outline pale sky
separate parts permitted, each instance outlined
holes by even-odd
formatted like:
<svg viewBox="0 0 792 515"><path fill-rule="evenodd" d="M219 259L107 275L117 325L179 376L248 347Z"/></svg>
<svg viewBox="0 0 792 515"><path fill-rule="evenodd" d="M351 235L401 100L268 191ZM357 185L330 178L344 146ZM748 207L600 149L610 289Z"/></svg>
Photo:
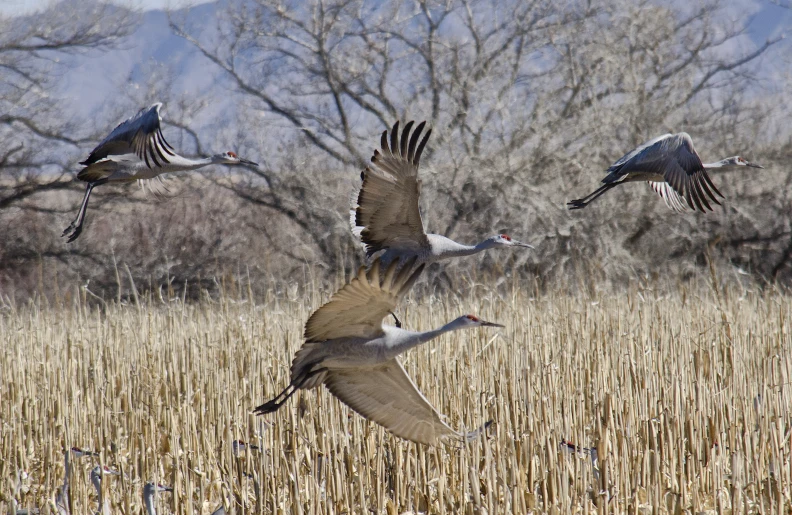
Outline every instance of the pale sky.
<svg viewBox="0 0 792 515"><path fill-rule="evenodd" d="M214 0L108 0L112 3L138 9L145 11L156 9L178 8L208 3ZM57 0L0 0L0 15L10 16L14 16L22 14L28 14L44 8L53 3L57 3Z"/></svg>

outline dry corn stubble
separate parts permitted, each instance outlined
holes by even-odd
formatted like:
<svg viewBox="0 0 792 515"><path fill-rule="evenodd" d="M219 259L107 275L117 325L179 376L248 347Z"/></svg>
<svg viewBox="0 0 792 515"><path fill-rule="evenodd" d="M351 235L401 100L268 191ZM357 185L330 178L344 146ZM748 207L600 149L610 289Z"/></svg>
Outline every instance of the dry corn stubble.
<svg viewBox="0 0 792 515"><path fill-rule="evenodd" d="M727 512L788 513L792 507L790 322L792 297L778 292L726 288L718 297L704 284L590 297L557 293L534 297L518 292L507 298L481 287L477 296L411 299L399 313L406 328L427 329L469 312L506 325L506 329L453 333L405 355L405 367L425 394L454 426L472 428L491 418L495 422L485 440L458 447L428 448L401 440L355 414L325 391L303 392L273 416L254 417L250 410L287 384L290 361L301 340L303 322L328 294L314 290L302 297L287 289L254 302L228 298L191 305L142 299L140 305L108 305L101 311L80 304L58 309L43 306L7 307L0 317L2 373L0 377L0 470L2 503L54 511L53 496L63 480L63 448L77 446L100 451L100 458L72 458L72 513L95 512L97 500L88 476L97 461L121 470L123 476L105 476L103 489L114 513L142 513L141 488L150 479L175 486L175 493L159 495L160 513L211 513L221 502L234 512L295 513L428 513L625 512L636 513ZM565 452L559 445L563 439L597 450L596 469L589 454ZM232 442L237 438L260 446L234 457Z"/></svg>

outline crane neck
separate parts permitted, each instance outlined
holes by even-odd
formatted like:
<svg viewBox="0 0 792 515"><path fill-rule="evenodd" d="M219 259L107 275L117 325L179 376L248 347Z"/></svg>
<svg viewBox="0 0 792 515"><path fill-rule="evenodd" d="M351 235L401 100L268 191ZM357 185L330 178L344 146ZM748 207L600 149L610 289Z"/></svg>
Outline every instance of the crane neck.
<svg viewBox="0 0 792 515"><path fill-rule="evenodd" d="M175 156L169 156L169 161L168 166L180 170L194 170L213 164L214 161L212 157L194 158L187 158L177 155Z"/></svg>
<svg viewBox="0 0 792 515"><path fill-rule="evenodd" d="M713 163L705 163L702 165L704 169L708 170L715 169L722 169L729 168L738 166L731 161L727 158Z"/></svg>
<svg viewBox="0 0 792 515"><path fill-rule="evenodd" d="M440 237L432 239L433 254L440 258L468 256L481 252L493 247L493 243L491 239L485 240L476 245L469 245L461 244L445 237Z"/></svg>
<svg viewBox="0 0 792 515"><path fill-rule="evenodd" d="M98 509L97 513L103 513L103 501L101 485L101 472L97 473L94 469L91 474L91 481L97 492L99 509Z"/></svg>
<svg viewBox="0 0 792 515"><path fill-rule="evenodd" d="M430 341L438 337L443 334L463 328L463 325L458 318L436 329L423 332L414 332L396 328L390 329L397 332L394 338L394 343L390 346L389 353L393 356L399 355L413 348Z"/></svg>
<svg viewBox="0 0 792 515"><path fill-rule="evenodd" d="M145 496L144 501L145 505L148 515L156 515L156 511L154 503L154 494L150 494Z"/></svg>

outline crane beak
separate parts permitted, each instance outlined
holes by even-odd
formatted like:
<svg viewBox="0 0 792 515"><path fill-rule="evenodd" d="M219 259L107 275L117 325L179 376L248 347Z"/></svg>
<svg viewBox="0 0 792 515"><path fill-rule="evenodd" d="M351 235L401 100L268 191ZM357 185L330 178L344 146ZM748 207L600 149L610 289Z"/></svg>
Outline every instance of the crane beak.
<svg viewBox="0 0 792 515"><path fill-rule="evenodd" d="M501 327L501 328L505 327L504 325L491 322L489 322L481 320L480 323L481 326L488 327Z"/></svg>
<svg viewBox="0 0 792 515"><path fill-rule="evenodd" d="M522 242L514 240L513 239L513 244L516 246L528 248L533 249L535 249L535 247L529 244Z"/></svg>
<svg viewBox="0 0 792 515"><path fill-rule="evenodd" d="M239 163L242 164L258 167L258 163L253 162L248 160L243 159L239 159Z"/></svg>
<svg viewBox="0 0 792 515"><path fill-rule="evenodd" d="M764 167L756 163L754 163L746 162L746 166L755 168L764 169Z"/></svg>

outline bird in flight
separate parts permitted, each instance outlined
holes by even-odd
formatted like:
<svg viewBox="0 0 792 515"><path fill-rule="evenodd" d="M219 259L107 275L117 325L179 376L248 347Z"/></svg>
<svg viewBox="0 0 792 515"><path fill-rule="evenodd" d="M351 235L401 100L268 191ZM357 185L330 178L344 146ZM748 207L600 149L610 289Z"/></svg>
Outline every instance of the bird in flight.
<svg viewBox="0 0 792 515"><path fill-rule="evenodd" d="M400 133L398 120L389 132L385 130L381 137L381 149L375 151L370 164L361 172L362 186L353 198L350 215L353 234L359 238L365 246L367 259L377 255L385 267L393 260L405 260L416 256L418 265L448 258L475 254L492 248L513 247L534 248L530 245L516 240L505 234L494 235L475 245L464 245L437 234L426 234L419 209L421 181L418 176L420 158L431 133L431 128L421 138L426 122L421 122L412 132L413 121L408 122Z"/></svg>
<svg viewBox="0 0 792 515"><path fill-rule="evenodd" d="M464 315L435 330L423 332L416 332L382 324L383 318L390 314L421 274L424 264L415 266L415 256L402 266L394 259L381 276L379 259L375 259L368 271L361 266L356 277L332 296L330 300L311 315L305 326L305 343L297 352L291 366L291 382L279 395L254 409L257 415L275 412L298 390L314 388L324 384L332 394L364 417L381 425L395 435L415 442L433 445L446 438L475 439L482 430L465 433L454 430L444 421L442 416L427 400L407 374L397 357L410 349L427 342L447 332L476 327L504 327L469 315Z"/></svg>
<svg viewBox="0 0 792 515"><path fill-rule="evenodd" d="M606 192L619 185L627 182L646 181L654 191L663 198L668 206L676 211L684 211L688 208L705 212L712 209L710 202L721 205L716 196L724 197L709 178L708 170L724 169L743 166L757 168L764 168L760 165L749 162L739 156L729 157L714 163L703 163L693 146L692 138L686 132L675 134L666 134L649 141L630 151L606 170L608 174L602 181L603 185L588 196L568 202L569 209L582 209Z"/></svg>
<svg viewBox="0 0 792 515"><path fill-rule="evenodd" d="M118 125L90 154L86 160L80 163L85 166L77 175L77 179L87 183L85 194L77 217L63 232L62 237L68 236L68 242L73 242L81 234L89 197L94 187L108 183L123 183L154 178L164 173L198 169L213 164L240 165L258 166L256 163L239 158L235 153L230 151L203 158L186 158L177 154L164 137L161 130L160 103L156 103L149 108L140 110L137 114Z"/></svg>

